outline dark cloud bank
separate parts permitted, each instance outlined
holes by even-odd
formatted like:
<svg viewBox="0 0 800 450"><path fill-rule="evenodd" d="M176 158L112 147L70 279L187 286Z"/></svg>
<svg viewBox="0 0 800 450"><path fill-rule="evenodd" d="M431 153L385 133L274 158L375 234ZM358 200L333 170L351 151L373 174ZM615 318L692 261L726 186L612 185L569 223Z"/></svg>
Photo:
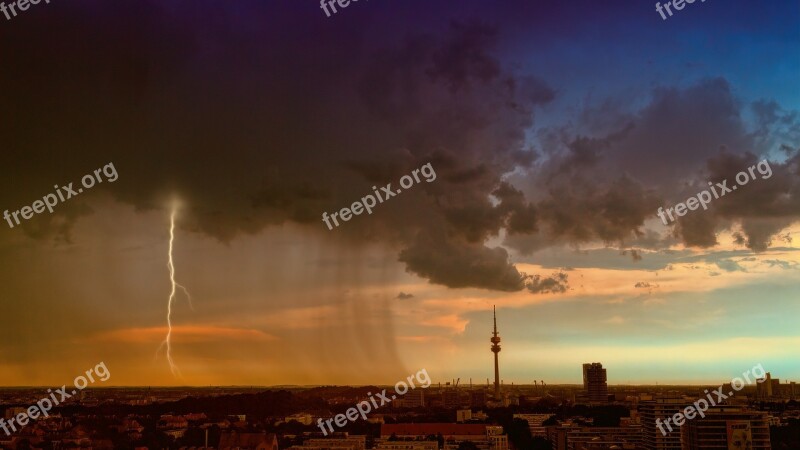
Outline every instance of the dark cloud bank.
<svg viewBox="0 0 800 450"><path fill-rule="evenodd" d="M163 207L168 196L177 192L188 206L184 227L224 241L290 221L337 239L381 241L397 246L408 271L449 287L475 287L502 291L565 292L568 276L562 272L546 277L518 272L504 247L486 247L486 240L506 229L505 246L526 254L553 245L576 245L598 241L626 249L664 246L667 241L642 227L658 208L692 196L707 180L730 178L778 144L785 144L784 163L771 162L775 176L715 202L710 211L686 215L669 232L688 245L712 246L718 231L741 221L744 246L764 250L777 232L799 218L800 178L796 116L767 101L753 105L759 126L749 132L742 119L742 107L725 78L708 79L686 89L656 88L649 104L637 111L596 110L591 113L620 119L597 136L574 135L567 126L537 129L534 119L540 107L558 100L554 88L534 74L512 72L497 56L498 28L489 22L454 21L440 31L420 30L397 35L365 31L369 18L354 10L349 19L309 22L307 9L286 9L277 20L270 8L245 1L241 9L216 7L214 2L195 2L189 11L215 11L211 14L192 14L154 1L89 2L54 5L38 20L18 21L0 31L5 70L0 72L5 98L0 105L0 134L5 138L0 163L14 172L0 180L1 203L10 209L36 200L54 184L73 180L100 164L113 161L121 177L107 192L143 210ZM366 217L359 217L330 232L321 222L321 213L349 206L354 200L430 161L437 174L436 182L419 184ZM90 211L76 198L51 217L31 222L25 230L37 239L68 234L70 223ZM527 138L532 131L538 137L535 149ZM517 168L526 176L506 176Z"/></svg>

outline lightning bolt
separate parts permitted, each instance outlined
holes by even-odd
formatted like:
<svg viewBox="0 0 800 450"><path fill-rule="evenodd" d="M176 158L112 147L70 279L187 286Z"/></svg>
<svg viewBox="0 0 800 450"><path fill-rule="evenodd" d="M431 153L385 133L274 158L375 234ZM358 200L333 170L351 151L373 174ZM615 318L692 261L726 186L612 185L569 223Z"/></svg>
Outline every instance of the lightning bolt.
<svg viewBox="0 0 800 450"><path fill-rule="evenodd" d="M160 347L166 347L166 358L173 376L180 377L181 375L180 371L172 358L171 348L172 326L171 318L172 316L172 307L178 287L182 290L186 296L190 306L193 308L191 297L187 289L175 280L175 270L173 260L173 251L174 237L175 219L177 214L178 206L177 202L174 202L172 208L170 216L170 234L167 265L169 272L171 284L171 290L168 300L166 317L168 329L166 336Z"/></svg>

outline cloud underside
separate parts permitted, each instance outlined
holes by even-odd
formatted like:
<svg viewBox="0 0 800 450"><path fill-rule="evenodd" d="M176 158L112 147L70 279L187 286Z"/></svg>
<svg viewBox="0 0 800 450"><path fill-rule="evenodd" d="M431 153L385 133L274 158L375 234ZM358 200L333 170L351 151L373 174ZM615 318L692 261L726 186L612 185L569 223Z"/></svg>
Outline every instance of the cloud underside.
<svg viewBox="0 0 800 450"><path fill-rule="evenodd" d="M535 74L511 70L498 58L498 27L478 22L455 22L441 32L372 39L359 32L340 28L310 37L291 20L257 28L237 27L232 17L215 14L183 21L153 1L92 6L108 18L101 23L85 22L83 5L64 5L64 18L44 34L37 23L9 32L18 44L4 59L6 66L26 69L0 72L3 86L14 86L0 106L0 115L16 119L0 122L6 150L0 156L3 166L27 169L24 177L0 180L0 196L6 205L26 205L53 183L65 183L113 160L120 180L97 188L141 209L161 208L166 197L176 192L186 204L184 228L225 241L287 222L308 225L308 230L358 245L365 240L393 245L408 271L442 286L557 294L570 288L564 272L546 276L521 273L509 259L509 249L526 255L547 247L600 242L632 250L634 260L641 257L636 248L664 248L677 241L700 248L716 245L717 232L737 226L741 231L741 244L757 252L767 249L778 232L796 221L800 212L800 159L796 115L767 100L749 106L757 120L746 125L743 107L724 78L707 79L685 88L658 87L644 107L627 110L618 106L588 109L575 119L593 132L579 134L569 125L537 128L536 110L559 100L556 90ZM644 226L660 206L670 206L704 189L708 182L729 179L767 155L774 175L714 201L708 211L694 211L655 233ZM391 181L396 189L399 178L428 162L436 170L436 181L421 183L330 232L321 221L322 212L335 212ZM92 212L80 196L62 205L52 217L30 221L23 229L33 238L69 237L70 224ZM502 247L488 247L486 241L506 230ZM59 77L42 84L35 73L59 73ZM54 34L65 38L57 47L48 40ZM618 118L594 127L601 117ZM279 38L282 45L263 46Z"/></svg>

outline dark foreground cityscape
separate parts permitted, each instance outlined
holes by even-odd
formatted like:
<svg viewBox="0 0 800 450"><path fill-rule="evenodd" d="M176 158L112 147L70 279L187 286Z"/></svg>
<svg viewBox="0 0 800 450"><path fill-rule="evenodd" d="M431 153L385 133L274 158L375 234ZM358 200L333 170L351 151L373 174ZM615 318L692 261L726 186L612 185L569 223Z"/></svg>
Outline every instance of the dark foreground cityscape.
<svg viewBox="0 0 800 450"><path fill-rule="evenodd" d="M504 385L500 378L500 338L495 317L491 338L495 377L492 385L461 384L461 379L433 384L425 369L414 375L394 386L324 386L310 387L106 388L82 390L13 435L8 435L14 419L25 425L31 410L45 390L36 388L0 390L1 407L5 408L0 446L7 449L84 449L359 450L597 450L616 449L639 450L740 450L800 449L800 386L795 382L782 383L759 365L731 381L717 386L609 386L607 371L600 362L582 364L583 385L549 385L539 380L530 385Z"/></svg>
<svg viewBox="0 0 800 450"><path fill-rule="evenodd" d="M794 383L780 383L775 379L745 388L723 405L706 410L704 418L697 417L665 437L659 430L654 418L672 416L717 386L608 386L602 383L588 385L588 393L582 386L558 385L505 386L500 399L495 399L484 386L465 386L448 383L414 391L370 414L367 421L356 420L333 434L323 435L316 422L341 414L381 387L247 388L123 388L89 389L12 436L0 436L0 447L7 449L206 449L414 450L517 449L590 450L613 449L800 449L800 387ZM6 421L23 411L43 393L39 388L0 390ZM749 446L739 446L728 440L734 426L745 424Z"/></svg>

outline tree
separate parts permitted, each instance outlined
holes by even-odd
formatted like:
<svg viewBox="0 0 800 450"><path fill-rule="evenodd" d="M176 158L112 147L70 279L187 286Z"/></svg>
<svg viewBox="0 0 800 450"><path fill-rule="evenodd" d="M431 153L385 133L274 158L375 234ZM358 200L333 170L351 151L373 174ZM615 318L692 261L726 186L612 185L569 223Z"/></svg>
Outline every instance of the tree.
<svg viewBox="0 0 800 450"><path fill-rule="evenodd" d="M556 417L558 416L554 415L549 418L544 421L543 421L542 425L545 426L557 426L559 423Z"/></svg>

